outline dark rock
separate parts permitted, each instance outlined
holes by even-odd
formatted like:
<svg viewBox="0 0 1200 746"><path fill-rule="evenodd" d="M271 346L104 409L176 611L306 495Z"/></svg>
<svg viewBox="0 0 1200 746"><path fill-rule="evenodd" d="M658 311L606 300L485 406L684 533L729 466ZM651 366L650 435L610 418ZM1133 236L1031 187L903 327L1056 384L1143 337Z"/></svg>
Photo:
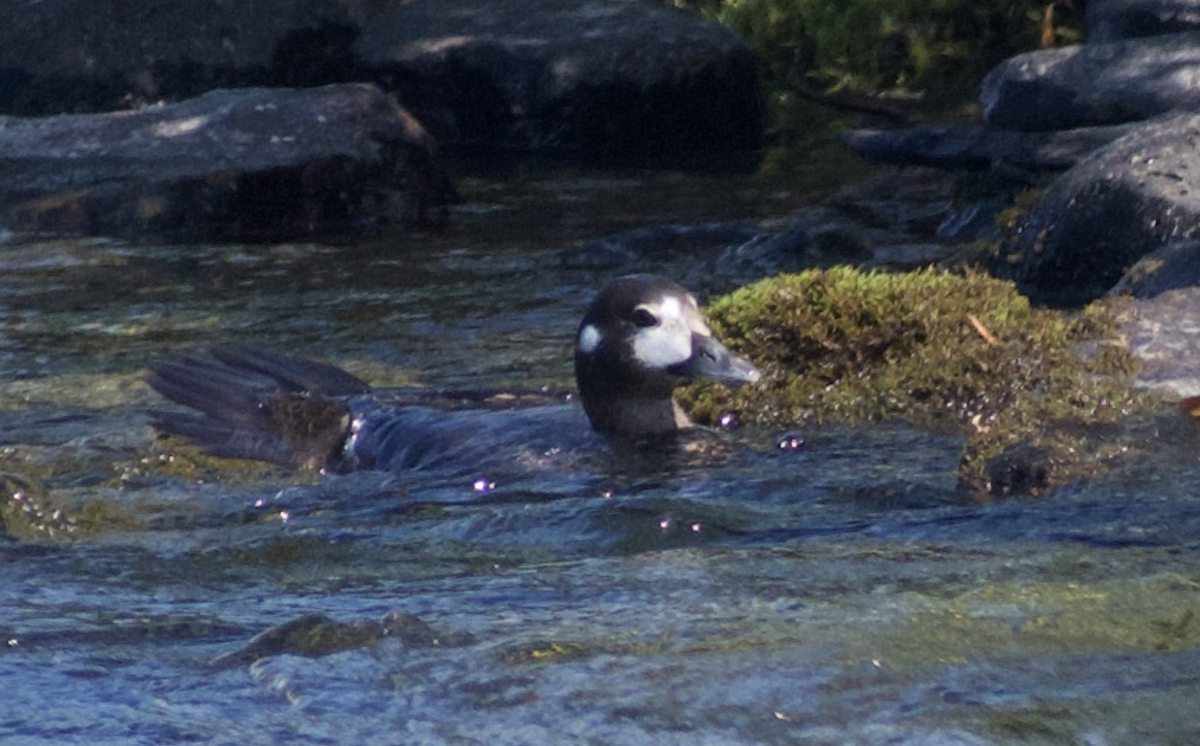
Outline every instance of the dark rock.
<svg viewBox="0 0 1200 746"><path fill-rule="evenodd" d="M902 165L915 165L949 169L973 169L998 168L1008 172L1015 170L1036 171L1067 169L1094 150L1113 141L1134 128L1133 124L1083 128L1054 132L1022 132L988 128L975 125L934 124L896 130L852 130L842 134L842 140L848 147L869 160Z"/></svg>
<svg viewBox="0 0 1200 746"><path fill-rule="evenodd" d="M996 498L1023 495L1037 495L1046 491L1051 485L1051 473L1053 469L1053 454L1050 449L1022 441L1009 446L998 455L987 461L984 468L987 494Z"/></svg>
<svg viewBox="0 0 1200 746"><path fill-rule="evenodd" d="M1151 298L1173 289L1200 286L1200 242L1194 239L1171 242L1145 255L1129 268L1114 288L1110 291L1111 295L1127 294L1139 298Z"/></svg>
<svg viewBox="0 0 1200 746"><path fill-rule="evenodd" d="M74 115L4 122L0 129L0 217L9 229L74 234L141 235L179 232L207 238L273 238L342 228L350 221L374 217L388 210L387 204L404 189L413 218L448 201L454 191L433 159L431 139L391 98L370 85L354 84L305 89L251 89L216 91L184 102L121 113Z"/></svg>
<svg viewBox="0 0 1200 746"><path fill-rule="evenodd" d="M1190 32L1123 41L1043 50L1015 56L995 67L981 85L981 100L985 120L991 127L1023 131L1060 130L1088 126L1117 124L1146 119L1173 110L1200 109L1200 32Z"/></svg>
<svg viewBox="0 0 1200 746"><path fill-rule="evenodd" d="M435 3L398 3L369 20L353 48L363 66L374 71L383 85L401 91L404 101L443 143L522 149L558 149L605 157L619 157L675 151L716 150L726 152L758 145L761 127L755 55L732 31L661 3L618 0L534 0L500 3L483 0L445 0Z"/></svg>
<svg viewBox="0 0 1200 746"><path fill-rule="evenodd" d="M109 110L158 99L179 100L216 88L272 85L309 86L346 80L351 60L348 48L358 33L347 4L336 0L190 0L178 2L115 0L41 0L37 2L6 3L0 31L0 113L34 115Z"/></svg>
<svg viewBox="0 0 1200 746"><path fill-rule="evenodd" d="M1085 37L1088 43L1100 43L1200 29L1200 3L1190 0L1089 0L1085 14Z"/></svg>
<svg viewBox="0 0 1200 746"><path fill-rule="evenodd" d="M1060 177L1025 219L1017 235L1005 249L1015 265L1010 269L1021 290L1039 299L1063 303L1081 302L1102 295L1117 283L1126 269L1150 252L1170 242L1192 237L1200 226L1200 115L1182 115L1149 122L1089 156Z"/></svg>

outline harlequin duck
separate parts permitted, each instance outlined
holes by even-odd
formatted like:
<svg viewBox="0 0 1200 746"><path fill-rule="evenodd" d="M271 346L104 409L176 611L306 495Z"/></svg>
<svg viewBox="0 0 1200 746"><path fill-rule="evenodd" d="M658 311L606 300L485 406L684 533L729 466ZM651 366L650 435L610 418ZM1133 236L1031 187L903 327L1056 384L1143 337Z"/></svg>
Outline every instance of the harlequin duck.
<svg viewBox="0 0 1200 746"><path fill-rule="evenodd" d="M459 461L468 471L492 460L536 462L547 454L585 446L599 434L608 440L628 443L664 436L692 425L672 397L673 390L695 378L707 378L733 385L755 382L760 375L750 362L731 353L712 335L693 298L682 286L655 275L635 275L612 280L592 302L578 328L574 360L578 391L592 433L574 407L560 405L501 411L440 411L418 406L397 406L356 377L334 366L291 356L245 348L221 348L158 366L147 375L148 384L166 398L195 412L161 411L154 414L154 425L160 432L184 436L213 455L260 460L336 472L370 469L398 472Z"/></svg>

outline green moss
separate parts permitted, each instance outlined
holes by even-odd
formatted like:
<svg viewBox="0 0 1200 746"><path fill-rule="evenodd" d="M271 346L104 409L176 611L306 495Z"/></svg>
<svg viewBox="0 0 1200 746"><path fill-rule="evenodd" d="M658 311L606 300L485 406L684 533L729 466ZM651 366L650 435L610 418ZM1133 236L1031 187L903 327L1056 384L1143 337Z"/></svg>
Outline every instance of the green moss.
<svg viewBox="0 0 1200 746"><path fill-rule="evenodd" d="M1117 333L1116 321L1098 304L1073 314L1032 308L1011 284L973 270L958 274L929 269L900 275L838 267L770 278L715 301L707 313L720 337L753 359L764 373L761 383L732 392L719 387L693 387L684 396L699 420L711 422L730 409L744 422L775 426L828 423L855 424L899 420L941 431L952 428L968 436L960 473L962 483L978 494L1036 493L1103 468L1106 457L1128 446L1112 438L1094 439L1091 434L1151 401L1131 389L1138 362L1120 346L1104 344Z"/></svg>

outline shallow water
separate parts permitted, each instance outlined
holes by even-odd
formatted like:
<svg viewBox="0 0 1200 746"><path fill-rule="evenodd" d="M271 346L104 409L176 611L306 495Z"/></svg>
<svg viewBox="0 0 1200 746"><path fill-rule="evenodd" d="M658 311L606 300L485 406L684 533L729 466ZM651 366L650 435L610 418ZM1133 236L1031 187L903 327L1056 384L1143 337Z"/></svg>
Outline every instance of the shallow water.
<svg viewBox="0 0 1200 746"><path fill-rule="evenodd" d="M719 434L670 464L632 464L606 459L518 478L435 472L400 481L369 473L320 479L273 468L203 461L152 437L144 414L158 403L139 381L147 364L218 341L236 341L327 358L409 397L460 403L484 391L518 392L553 403L569 398L571 333L598 279L594 271L564 268L555 252L568 243L672 216L684 222L714 218L711 206L676 195L664 205L662 175L554 173L521 178L514 188L539 203L489 201L494 185L469 184L473 199L444 234L382 235L343 245L207 246L133 245L101 241L14 241L0 249L0 467L10 491L23 488L29 510L52 511L17 537L0 539L0 678L0 738L6 744L318 743L657 744L820 744L1193 743L1200 739L1200 510L1195 433L1186 422L1158 422L1143 460L1101 483L1066 488L1047 500L970 504L955 487L960 440L899 427L802 432L804 449L780 450L778 432L743 430ZM289 622L310 635L269 649L251 638ZM355 637L395 613L415 615L417 628ZM728 218L751 214L731 203Z"/></svg>

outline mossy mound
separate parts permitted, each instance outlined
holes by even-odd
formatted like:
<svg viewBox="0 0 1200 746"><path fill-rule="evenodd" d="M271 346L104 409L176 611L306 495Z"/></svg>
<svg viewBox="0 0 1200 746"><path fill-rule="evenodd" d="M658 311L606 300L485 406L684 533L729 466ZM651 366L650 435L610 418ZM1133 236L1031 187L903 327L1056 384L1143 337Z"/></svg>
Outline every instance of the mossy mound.
<svg viewBox="0 0 1200 746"><path fill-rule="evenodd" d="M754 360L763 372L763 381L735 392L712 386L693 387L684 396L698 420L711 422L732 409L743 422L777 426L828 422L859 424L898 419L937 430L956 429L969 436L959 475L963 485L978 494L1038 493L1103 468L1108 456L1125 447L1114 438L1096 439L1091 434L1152 402L1131 387L1139 362L1121 346L1107 343L1118 335L1117 323L1101 304L1072 314L1032 308L1010 283L973 270L956 274L932 269L897 275L838 267L767 279L714 301L707 314L719 337Z"/></svg>

